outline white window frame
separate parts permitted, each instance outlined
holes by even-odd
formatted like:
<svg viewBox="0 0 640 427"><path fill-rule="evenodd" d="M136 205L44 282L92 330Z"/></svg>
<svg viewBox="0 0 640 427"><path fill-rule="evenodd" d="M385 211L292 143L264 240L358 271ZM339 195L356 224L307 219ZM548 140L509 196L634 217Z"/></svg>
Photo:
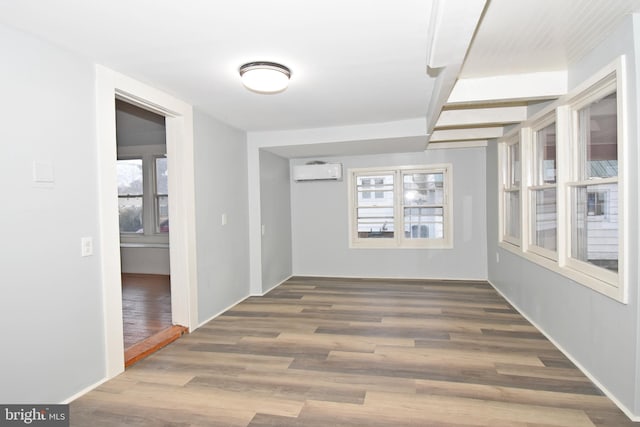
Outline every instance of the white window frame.
<svg viewBox="0 0 640 427"><path fill-rule="evenodd" d="M534 236L536 232L535 213L537 207L534 198L537 191L541 190L556 189L556 249L559 245L558 190L558 176L560 172L560 164L558 161L558 123L555 111L545 116L532 124L529 132L525 133L528 137L526 139L529 146L530 161L526 163L529 170L526 174L527 184L527 191L528 215L526 223L527 228L526 233L526 243L524 249L531 252L554 261L558 261L558 252L536 245ZM556 158L555 162L556 172L555 183L551 184L539 183L538 177L535 176L537 171L536 162L538 162L537 141L536 136L538 132L553 124L555 124L556 130Z"/></svg>
<svg viewBox="0 0 640 427"><path fill-rule="evenodd" d="M523 198L523 194L522 190L523 186L522 159L523 148L521 132L519 131L501 142L499 146L499 166L500 170L499 187L499 231L499 241L519 248L522 244L522 231L523 215L525 212L522 208ZM519 221L520 237L510 235L508 231L507 211L508 207L506 201L507 194L519 191L520 209L520 216ZM511 149L514 144L519 144L519 159L520 157L519 170L515 169L510 155ZM520 186L512 185L511 176L519 172L520 180Z"/></svg>
<svg viewBox="0 0 640 427"><path fill-rule="evenodd" d="M153 194L153 205L154 211L153 215L154 227L154 234L159 234L163 235L169 233L161 231L160 210L160 198L165 197L167 198L167 204L169 196L168 191L165 193L159 193L157 179L158 179L157 166L157 160L159 159L166 158L166 154L161 154L157 155L153 155L151 161L151 173L153 180L152 184Z"/></svg>
<svg viewBox="0 0 640 427"><path fill-rule="evenodd" d="M628 303L629 271L627 267L630 241L626 234L629 211L629 192L628 181L630 156L628 147L626 64L625 57L621 56L598 72L574 90L548 106L498 140L499 196L499 227L498 246L566 277L597 292L623 303ZM618 183L618 273L571 257L571 238L572 188L597 184ZM580 160L576 120L577 112L586 105L601 99L615 91L617 99L618 177L593 180L581 180L578 171ZM534 132L553 121L554 115L556 124L556 146L557 252L552 252L532 245L532 200L529 189L544 188L534 185L535 158L533 151ZM521 240L518 244L504 235L505 227L504 185L507 181L507 145L517 139L521 142L521 184ZM522 188L528 191L523 198Z"/></svg>
<svg viewBox="0 0 640 427"><path fill-rule="evenodd" d="M169 243L169 232L159 232L157 200L156 177L156 158L165 157L166 155L164 146L149 145L118 147L118 160L137 159L142 159L143 187L143 233L120 233L120 244L159 244L164 245Z"/></svg>
<svg viewBox="0 0 640 427"><path fill-rule="evenodd" d="M349 228L349 248L358 248L388 249L392 248L407 249L419 249L432 248L449 249L453 247L453 213L452 209L453 193L452 189L453 171L452 164L435 164L431 165L358 168L352 168L348 170ZM404 232L403 175L409 172L416 173L443 173L443 188L444 192L443 201L443 238L404 238ZM394 220L394 238L362 238L358 237L357 214L358 203L357 196L357 176L362 175L394 174L393 198Z"/></svg>
<svg viewBox="0 0 640 427"><path fill-rule="evenodd" d="M570 132L569 148L571 169L567 175L567 180L564 184L566 196L565 223L565 237L567 246L562 263L576 275L584 276L581 281L588 282L590 286L619 300L626 300L626 288L620 278L621 270L624 266L624 255L626 246L624 204L627 199L623 189L625 180L627 155L626 143L626 111L624 75L622 60L600 73L599 78L590 80L579 88L567 101ZM618 188L618 269L617 273L581 260L571 257L571 214L573 206L572 195L574 189L595 184L616 184ZM616 93L617 109L617 128L618 176L594 180L581 178L580 171L582 166L578 126L578 112L583 108L613 93Z"/></svg>

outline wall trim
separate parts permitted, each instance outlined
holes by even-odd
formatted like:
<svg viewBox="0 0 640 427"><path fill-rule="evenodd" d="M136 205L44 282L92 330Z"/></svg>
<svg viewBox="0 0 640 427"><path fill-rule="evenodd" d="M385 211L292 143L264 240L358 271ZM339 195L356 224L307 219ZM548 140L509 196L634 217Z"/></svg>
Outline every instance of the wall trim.
<svg viewBox="0 0 640 427"><path fill-rule="evenodd" d="M246 295L235 302L231 304L205 320L198 324L196 328L191 331L193 331L200 328L221 315L228 311L237 305L243 302L251 296L252 295Z"/></svg>
<svg viewBox="0 0 640 427"><path fill-rule="evenodd" d="M250 296L258 296L258 297L266 295L269 292L273 290L284 283L290 279L294 277L294 275L289 275L289 276L272 286L272 287L261 293L251 293Z"/></svg>
<svg viewBox="0 0 640 427"><path fill-rule="evenodd" d="M488 143L487 140L466 140L468 141L444 142L430 142L427 146L427 150L446 149L459 149L468 148L487 147Z"/></svg>
<svg viewBox="0 0 640 427"><path fill-rule="evenodd" d="M488 283L528 321L537 329L555 346L592 382L632 421L636 422L640 421L640 415L636 415L620 401L616 398L614 394L610 391L593 375L559 343L539 325L532 319L516 304L509 298L494 284L489 280L487 280Z"/></svg>
<svg viewBox="0 0 640 427"><path fill-rule="evenodd" d="M449 278L427 277L396 277L382 276L340 275L327 275L305 274L294 274L289 278L316 278L339 279L348 279L371 280L400 280L409 281L413 280L418 281L422 281L426 280L431 281L443 281L488 282L488 278Z"/></svg>
<svg viewBox="0 0 640 427"><path fill-rule="evenodd" d="M111 379L105 376L100 380L88 386L76 393L59 403L62 404L69 404L75 400L79 398L93 390Z"/></svg>

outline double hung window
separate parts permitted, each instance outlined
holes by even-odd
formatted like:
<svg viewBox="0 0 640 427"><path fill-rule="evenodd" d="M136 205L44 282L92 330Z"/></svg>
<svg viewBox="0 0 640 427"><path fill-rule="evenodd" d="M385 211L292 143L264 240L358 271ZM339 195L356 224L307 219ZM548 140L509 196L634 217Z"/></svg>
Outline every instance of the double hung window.
<svg viewBox="0 0 640 427"><path fill-rule="evenodd" d="M169 230L168 205L168 183L167 158L161 155L145 155L141 156L117 160L117 166L120 234L125 238L132 239L150 238L164 241Z"/></svg>
<svg viewBox="0 0 640 427"><path fill-rule="evenodd" d="M520 142L518 137L509 141L504 148L504 163L506 166L504 169L502 190L503 204L503 222L502 239L512 244L519 246L521 242L521 173L520 150Z"/></svg>
<svg viewBox="0 0 640 427"><path fill-rule="evenodd" d="M408 167L377 169L352 169L349 174L351 195L350 204L351 246L356 247L449 247L452 243L452 216L450 210L451 189L450 184L451 165L437 165L421 167Z"/></svg>
<svg viewBox="0 0 640 427"><path fill-rule="evenodd" d="M619 193L618 174L617 95L615 91L607 94L597 91L594 96L590 96L575 105L572 111L574 144L573 149L573 179L568 185L571 203L570 214L570 250L569 265L591 272L599 277L606 277L608 273L617 274L619 257L619 222L618 207ZM609 90L615 90L614 84ZM594 266L600 269L594 270Z"/></svg>
<svg viewBox="0 0 640 427"><path fill-rule="evenodd" d="M558 228L557 213L557 189L556 124L554 114L544 120L541 124L532 129L532 157L531 184L529 188L530 206L529 237L529 250L552 259L557 259L557 232Z"/></svg>

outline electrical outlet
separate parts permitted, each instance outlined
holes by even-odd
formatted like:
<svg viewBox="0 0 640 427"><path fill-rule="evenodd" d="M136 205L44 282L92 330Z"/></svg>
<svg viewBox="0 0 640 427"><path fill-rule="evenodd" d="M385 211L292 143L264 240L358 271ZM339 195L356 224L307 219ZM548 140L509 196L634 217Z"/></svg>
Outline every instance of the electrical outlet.
<svg viewBox="0 0 640 427"><path fill-rule="evenodd" d="M227 214L225 213L224 212L221 216L221 225L224 226L227 224Z"/></svg>
<svg viewBox="0 0 640 427"><path fill-rule="evenodd" d="M499 263L500 261L500 257L498 252L496 252L496 263Z"/></svg>

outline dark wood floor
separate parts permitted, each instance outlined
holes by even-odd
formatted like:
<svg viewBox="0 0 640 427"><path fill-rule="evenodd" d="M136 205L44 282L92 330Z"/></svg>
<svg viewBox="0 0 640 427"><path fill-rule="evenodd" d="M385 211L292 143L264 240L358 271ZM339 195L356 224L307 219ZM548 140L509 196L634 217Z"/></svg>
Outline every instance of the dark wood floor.
<svg viewBox="0 0 640 427"><path fill-rule="evenodd" d="M122 274L123 305L123 327L125 355L125 367L129 367L163 347L178 339L188 331L186 327L172 324L170 276L166 275L132 274Z"/></svg>
<svg viewBox="0 0 640 427"><path fill-rule="evenodd" d="M71 426L248 426L252 427L335 426L491 426L496 427L539 426L625 426L634 424L535 328L509 306L487 283L293 278L264 297L252 297L192 333L161 350L71 404Z"/></svg>
<svg viewBox="0 0 640 427"><path fill-rule="evenodd" d="M125 350L138 343L172 326L170 276L166 275L131 274L122 274L123 316L124 342Z"/></svg>

